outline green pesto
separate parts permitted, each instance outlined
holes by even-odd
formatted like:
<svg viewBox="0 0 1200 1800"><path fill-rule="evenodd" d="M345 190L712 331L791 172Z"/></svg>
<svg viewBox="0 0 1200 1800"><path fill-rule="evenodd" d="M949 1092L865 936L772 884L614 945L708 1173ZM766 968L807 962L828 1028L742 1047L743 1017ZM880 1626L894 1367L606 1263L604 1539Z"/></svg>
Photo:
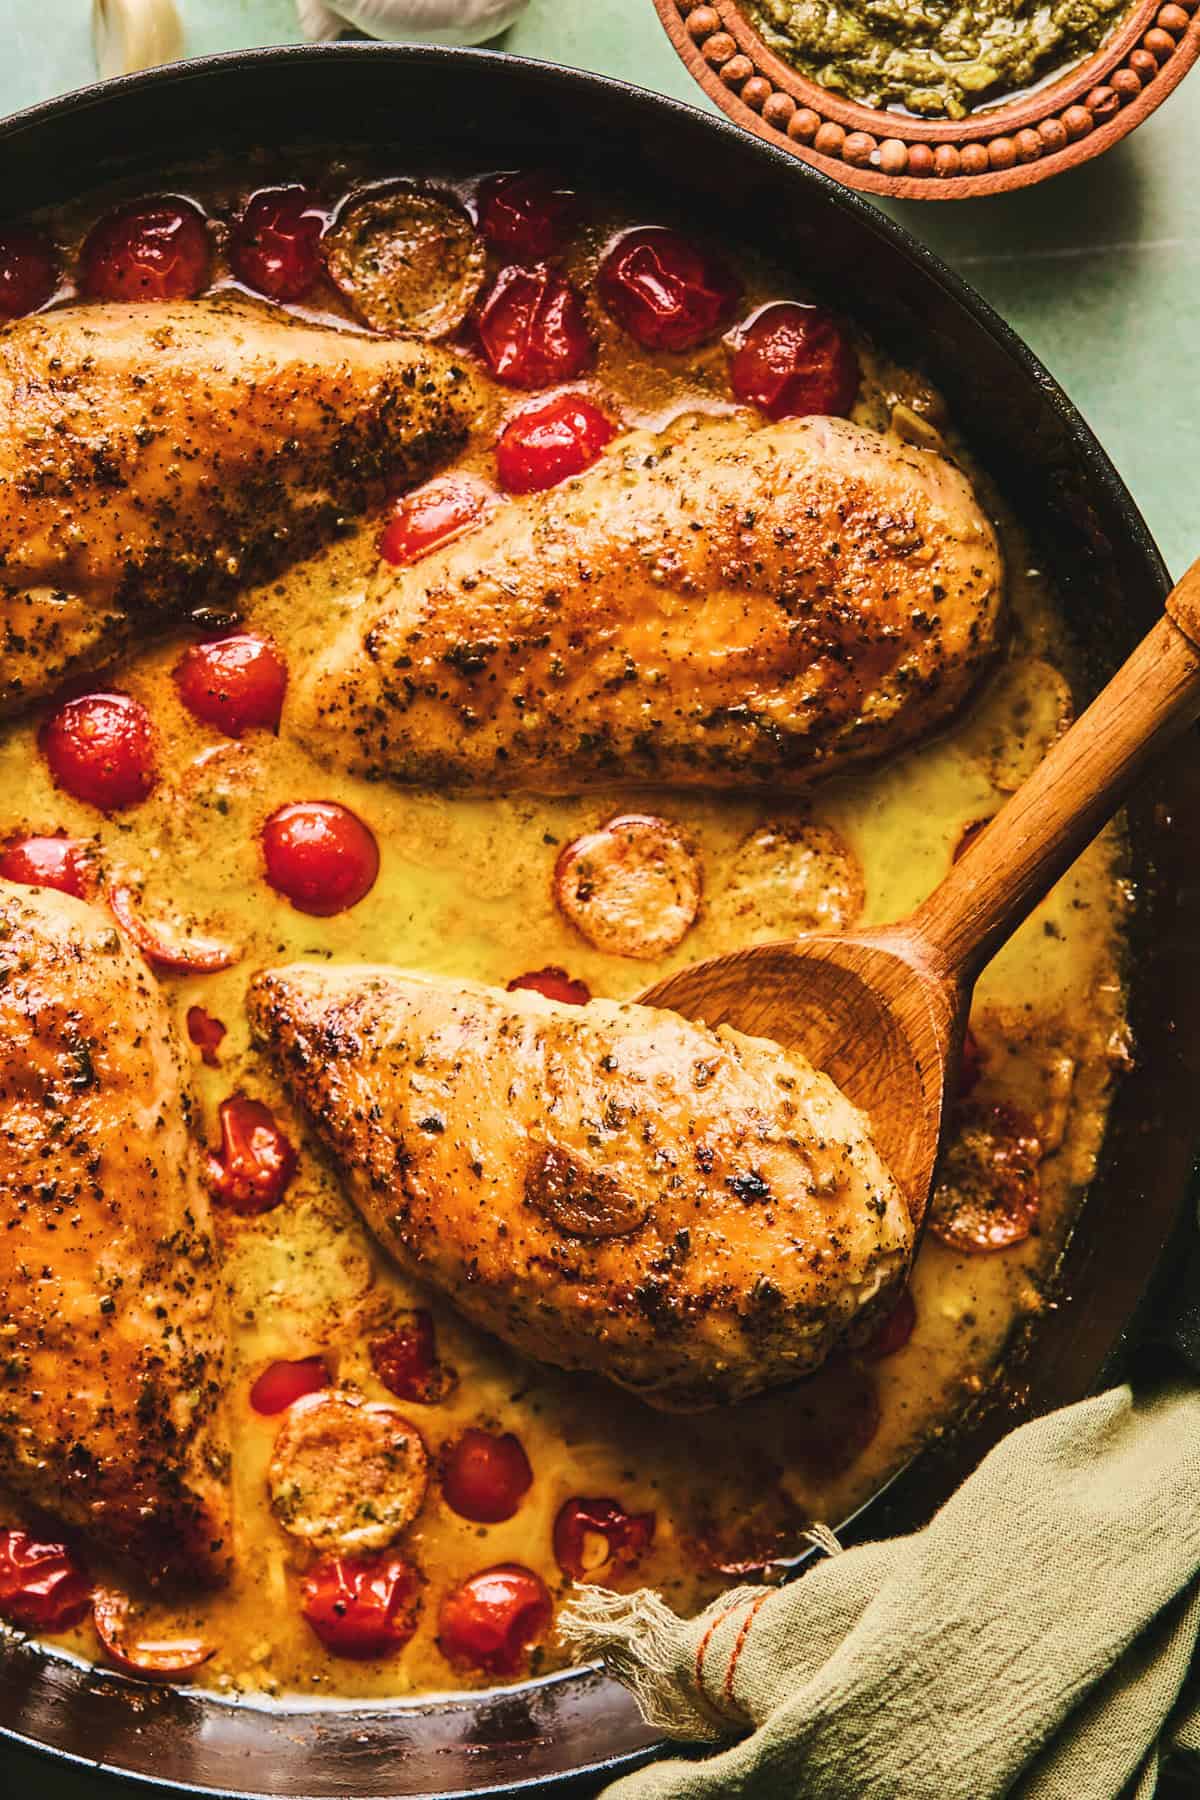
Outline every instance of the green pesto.
<svg viewBox="0 0 1200 1800"><path fill-rule="evenodd" d="M872 106L899 105L918 115L961 118L974 108L1025 87L1095 50L1129 6L1127 0L902 0L755 0L751 14L766 43L807 78L845 97Z"/></svg>

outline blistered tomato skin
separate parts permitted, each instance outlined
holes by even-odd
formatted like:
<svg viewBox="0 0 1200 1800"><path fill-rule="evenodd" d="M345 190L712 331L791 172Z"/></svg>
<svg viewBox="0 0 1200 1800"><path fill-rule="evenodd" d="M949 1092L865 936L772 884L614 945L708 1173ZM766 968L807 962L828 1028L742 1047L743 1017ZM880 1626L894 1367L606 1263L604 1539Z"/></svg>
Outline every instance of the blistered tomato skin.
<svg viewBox="0 0 1200 1800"><path fill-rule="evenodd" d="M42 725L38 741L55 784L70 795L107 813L122 811L143 801L154 787L156 778L154 733L148 713L139 702L122 693L106 692L85 695L65 702Z"/></svg>
<svg viewBox="0 0 1200 1800"><path fill-rule="evenodd" d="M445 1454L442 1472L442 1493L449 1507L462 1517L478 1523L497 1523L514 1516L532 1483L533 1473L522 1445L512 1433L500 1435L469 1427Z"/></svg>
<svg viewBox="0 0 1200 1800"><path fill-rule="evenodd" d="M507 991L533 990L553 1001L575 1005L586 1005L592 996L586 983L571 978L565 970L558 966L548 966L540 970L528 972L507 982Z"/></svg>
<svg viewBox="0 0 1200 1800"><path fill-rule="evenodd" d="M521 1669L528 1649L545 1631L552 1617L552 1600L543 1582L534 1572L518 1564L501 1564L477 1573L444 1598L439 1612L438 1644L449 1662L497 1676L514 1675Z"/></svg>
<svg viewBox="0 0 1200 1800"><path fill-rule="evenodd" d="M596 353L580 295L564 275L542 263L529 268L511 265L500 270L478 304L474 321L479 348L491 373L500 383L533 390L578 378L594 365Z"/></svg>
<svg viewBox="0 0 1200 1800"><path fill-rule="evenodd" d="M57 254L52 244L37 232L15 226L0 227L0 321L10 320L36 312L50 300L58 286L59 268Z"/></svg>
<svg viewBox="0 0 1200 1800"><path fill-rule="evenodd" d="M55 1632L68 1629L85 1618L92 1604L92 1583L63 1543L39 1540L21 1529L0 1530L0 1619L22 1630Z"/></svg>
<svg viewBox="0 0 1200 1800"><path fill-rule="evenodd" d="M388 1554L372 1558L331 1557L313 1567L301 1582L302 1614L327 1651L352 1660L376 1660L397 1653L413 1635L419 1614L422 1580L417 1570L397 1554Z"/></svg>
<svg viewBox="0 0 1200 1800"><path fill-rule="evenodd" d="M742 328L730 353L730 381L735 397L745 405L754 406L769 419L815 415L848 415L857 397L861 374L856 353L842 325L824 308L783 301L764 307Z"/></svg>
<svg viewBox="0 0 1200 1800"><path fill-rule="evenodd" d="M378 542L379 555L395 566L403 566L416 561L440 545L459 535L483 517L487 507L487 492L481 485L464 476L448 475L434 480L394 501Z"/></svg>
<svg viewBox="0 0 1200 1800"><path fill-rule="evenodd" d="M371 890L379 871L379 853L375 838L366 825L347 809L332 802L289 803L272 814L263 828L262 841L268 883L299 911L318 917L329 917L355 906Z"/></svg>
<svg viewBox="0 0 1200 1800"><path fill-rule="evenodd" d="M219 1047L226 1034L226 1027L222 1022L210 1014L202 1006L194 1005L188 1008L186 1016L186 1027L189 1039L200 1051L202 1060L209 1067L219 1067Z"/></svg>
<svg viewBox="0 0 1200 1800"><path fill-rule="evenodd" d="M538 262L552 258L561 251L578 218L578 202L574 192L555 187L549 176L539 170L495 175L482 182L476 194L480 232L490 246L523 261Z"/></svg>
<svg viewBox="0 0 1200 1800"><path fill-rule="evenodd" d="M324 1359L319 1356L289 1361L276 1361L267 1366L252 1384L249 1397L252 1410L263 1416L273 1416L285 1410L305 1395L328 1387L332 1378Z"/></svg>
<svg viewBox="0 0 1200 1800"><path fill-rule="evenodd" d="M237 278L256 292L278 301L300 300L310 293L323 267L320 242L327 215L311 191L299 184L260 190L250 198L234 228L229 247L229 261Z"/></svg>
<svg viewBox="0 0 1200 1800"><path fill-rule="evenodd" d="M652 1541L656 1522L654 1513L630 1514L615 1500L605 1497L576 1497L565 1502L554 1521L553 1538L556 1559L565 1575L577 1580L592 1577L612 1562L627 1567L635 1563Z"/></svg>
<svg viewBox="0 0 1200 1800"><path fill-rule="evenodd" d="M440 1362L437 1353L433 1318L426 1309L414 1309L398 1319L392 1330L370 1341L368 1351L373 1370L381 1382L392 1394L413 1403L434 1404L444 1398L456 1382L455 1373Z"/></svg>
<svg viewBox="0 0 1200 1800"><path fill-rule="evenodd" d="M64 837L41 837L35 836L11 842L0 855L0 879L22 884L47 887L81 899L86 898L89 886L87 871L87 847L82 841Z"/></svg>
<svg viewBox="0 0 1200 1800"><path fill-rule="evenodd" d="M215 1200L240 1216L254 1216L272 1209L281 1202L297 1168L297 1153L265 1104L238 1094L224 1101L219 1109L222 1142L219 1152L209 1154L207 1165L209 1184Z"/></svg>
<svg viewBox="0 0 1200 1800"><path fill-rule="evenodd" d="M211 250L205 217L192 202L170 195L126 205L102 217L90 230L79 256L78 285L84 298L131 302L192 298L204 290L209 281Z"/></svg>
<svg viewBox="0 0 1200 1800"><path fill-rule="evenodd" d="M272 640L252 633L239 633L189 646L172 673L182 703L193 716L231 738L239 739L252 729L278 732L289 672L284 659Z"/></svg>
<svg viewBox="0 0 1200 1800"><path fill-rule="evenodd" d="M633 339L645 348L677 352L692 349L714 338L730 324L741 301L741 284L732 269L720 258L669 227L644 227L625 232L607 251L597 273L597 290L602 306Z"/></svg>
<svg viewBox="0 0 1200 1800"><path fill-rule="evenodd" d="M588 469L616 434L616 427L600 408L580 394L559 394L525 408L507 423L498 441L496 451L497 470L501 483L509 493L520 494L542 491Z"/></svg>

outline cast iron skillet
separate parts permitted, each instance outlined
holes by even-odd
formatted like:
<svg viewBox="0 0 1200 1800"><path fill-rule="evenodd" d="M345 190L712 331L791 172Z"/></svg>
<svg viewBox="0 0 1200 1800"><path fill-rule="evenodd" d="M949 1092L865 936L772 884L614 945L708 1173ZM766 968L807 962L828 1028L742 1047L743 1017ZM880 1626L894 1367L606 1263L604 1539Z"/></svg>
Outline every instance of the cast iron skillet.
<svg viewBox="0 0 1200 1800"><path fill-rule="evenodd" d="M130 173L158 187L164 166L209 152L313 144L365 148L403 168L463 160L482 170L541 161L598 185L633 185L650 218L667 202L815 277L899 355L926 366L1053 563L1095 686L1123 658L1160 609L1168 576L1141 517L1095 438L1044 369L984 303L902 230L818 172L712 116L596 76L482 53L351 45L270 50L198 61L84 90L0 124L0 211L75 198L86 185ZM558 1675L503 1692L341 1710L255 1709L211 1697L161 1692L27 1649L0 1654L0 1731L64 1759L202 1793L365 1800L367 1796L500 1792L616 1772L653 1753L654 1739L625 1693L594 1670ZM854 1526L873 1535L917 1525L1015 1419L1081 1397L1102 1378L1179 1247L1200 1063L1200 771L1190 745L1130 809L1130 832L1139 896L1130 973L1138 1058L1117 1099L1103 1162L1064 1264L1059 1300L1015 1347L1005 1385L945 1448L912 1464Z"/></svg>

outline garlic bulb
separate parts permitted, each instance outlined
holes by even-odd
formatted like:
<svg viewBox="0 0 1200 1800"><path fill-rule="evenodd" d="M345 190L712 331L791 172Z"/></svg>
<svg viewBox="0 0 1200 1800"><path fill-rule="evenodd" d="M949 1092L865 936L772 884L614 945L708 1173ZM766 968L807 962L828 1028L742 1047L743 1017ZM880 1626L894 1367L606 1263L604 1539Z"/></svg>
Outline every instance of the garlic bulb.
<svg viewBox="0 0 1200 1800"><path fill-rule="evenodd" d="M130 73L179 58L183 45L183 35L174 0L93 0L93 37L97 67L101 78Z"/></svg>
<svg viewBox="0 0 1200 1800"><path fill-rule="evenodd" d="M305 36L314 41L333 39L349 26L372 37L394 41L420 41L448 45L476 44L503 31L523 12L528 0L297 0L298 21Z"/></svg>

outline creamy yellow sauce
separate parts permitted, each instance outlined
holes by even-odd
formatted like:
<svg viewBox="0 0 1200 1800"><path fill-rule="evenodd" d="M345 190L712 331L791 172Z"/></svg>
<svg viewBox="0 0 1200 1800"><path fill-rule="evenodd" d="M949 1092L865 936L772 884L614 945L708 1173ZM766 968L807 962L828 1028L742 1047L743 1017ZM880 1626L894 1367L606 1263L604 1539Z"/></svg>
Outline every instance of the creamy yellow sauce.
<svg viewBox="0 0 1200 1800"><path fill-rule="evenodd" d="M624 999L697 957L813 925L849 922L860 870L864 921L902 916L941 880L964 828L994 811L1070 718L1069 658L1052 591L1015 524L984 487L1005 544L1013 621L1008 660L952 730L876 770L830 781L805 806L754 796L612 790L576 799L458 798L372 786L318 766L288 727L231 743L195 721L181 706L170 675L184 638L149 647L113 679L147 705L159 733L161 782L144 805L106 819L55 789L35 743L36 720L13 727L0 745L3 836L62 829L93 841L106 875L136 884L145 916L236 941L244 950L236 967L212 976L162 976L183 1032L186 1009L200 1004L228 1027L215 1070L193 1055L201 1124L214 1144L218 1103L235 1090L266 1100L301 1151L300 1170L282 1206L256 1219L219 1215L232 1325L230 1400L236 1504L236 1575L229 1591L190 1606L149 1605L146 1628L159 1635L198 1630L219 1648L199 1679L226 1692L384 1697L472 1685L442 1658L435 1641L438 1600L468 1575L499 1561L520 1561L540 1574L557 1597L571 1589L553 1559L550 1528L568 1496L604 1495L657 1517L654 1545L624 1584L648 1582L682 1610L697 1606L730 1578L720 1567L795 1554L808 1521L841 1522L990 1380L1015 1320L1040 1304L1102 1136L1109 1083L1125 1052L1120 956L1124 900L1113 833L1094 846L984 974L971 1020L986 1057L980 1094L1020 1101L1046 1141L1040 1234L1004 1253L960 1258L927 1236L912 1279L918 1319L910 1344L885 1361L846 1360L800 1387L732 1408L680 1419L652 1411L601 1382L533 1365L462 1323L451 1304L400 1276L376 1249L247 1031L242 1000L252 970L296 957L381 961L501 985L522 972L557 963L600 994ZM280 1420L255 1416L246 1399L251 1381L270 1360L324 1354L339 1385L388 1401L366 1352L396 1306L432 1309L440 1354L460 1379L442 1404L396 1406L419 1427L433 1457L468 1424L517 1433L535 1477L514 1519L487 1527L458 1518L441 1499L437 1479L401 1546L427 1577L422 1623L406 1649L379 1665L327 1656L298 1611L305 1554L270 1515L263 1476ZM560 845L630 805L674 820L700 847L705 892L698 921L671 955L647 963L599 954L567 925L552 900L551 876ZM370 824L383 857L377 885L352 912L322 920L297 913L265 883L258 834L267 815L284 801L337 799ZM246 617L278 640L294 672L362 600L376 566L374 521L246 602ZM630 424L656 423L691 405L725 405L724 351L713 346L690 358L646 358L605 325L592 389L619 404ZM899 404L951 434L934 390L861 342L865 381L854 417L883 430ZM817 822L836 833L801 839L767 877L749 841L766 826ZM527 397L497 391L494 412L462 461L489 476L496 420ZM804 295L769 270L749 269L747 302ZM872 1442L855 1455L854 1436L875 1394L882 1417ZM584 284L606 231L597 224L574 260ZM530 1660L535 1674L567 1660L550 1634ZM60 1640L88 1656L97 1650L89 1627Z"/></svg>

